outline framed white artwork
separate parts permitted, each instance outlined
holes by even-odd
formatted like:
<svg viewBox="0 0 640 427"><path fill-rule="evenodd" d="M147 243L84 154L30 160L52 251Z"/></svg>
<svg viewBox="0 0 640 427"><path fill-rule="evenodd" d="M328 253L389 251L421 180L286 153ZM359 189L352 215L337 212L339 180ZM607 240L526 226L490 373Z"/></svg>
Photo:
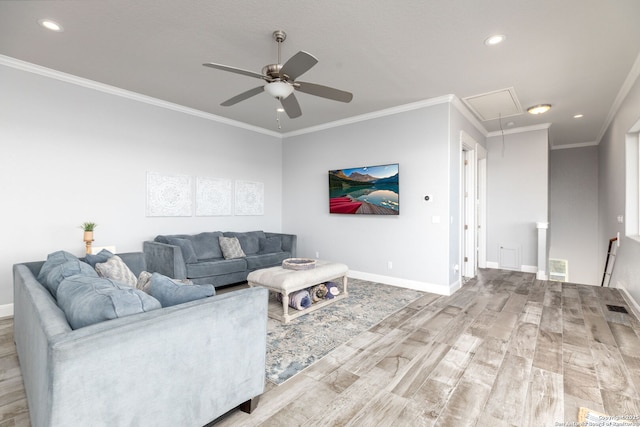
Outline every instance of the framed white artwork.
<svg viewBox="0 0 640 427"><path fill-rule="evenodd" d="M196 207L195 216L223 216L232 214L232 181L228 179L203 177L196 177Z"/></svg>
<svg viewBox="0 0 640 427"><path fill-rule="evenodd" d="M264 215L264 183L251 181L235 181L235 215Z"/></svg>
<svg viewBox="0 0 640 427"><path fill-rule="evenodd" d="M183 175L166 175L157 173L147 172L147 193L146 216L155 217L192 216L192 192L191 177Z"/></svg>

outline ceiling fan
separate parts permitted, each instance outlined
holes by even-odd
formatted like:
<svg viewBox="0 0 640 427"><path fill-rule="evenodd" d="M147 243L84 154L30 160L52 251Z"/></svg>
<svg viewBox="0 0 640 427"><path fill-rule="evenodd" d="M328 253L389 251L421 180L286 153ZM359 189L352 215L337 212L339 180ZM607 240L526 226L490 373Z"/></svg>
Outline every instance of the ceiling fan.
<svg viewBox="0 0 640 427"><path fill-rule="evenodd" d="M301 108L293 92L298 91L328 99L347 103L351 101L353 97L352 93L330 87L312 83L297 81L296 79L313 67L318 61L314 56L304 51L299 51L285 63L281 65L281 44L286 38L286 33L280 29L273 33L274 40L278 43L278 54L277 63L264 66L261 74L251 71L225 65L213 63L204 63L203 65L212 68L261 79L266 81L267 83L244 92L221 103L222 106L230 106L266 91L270 95L278 99L286 113L292 119L301 116Z"/></svg>

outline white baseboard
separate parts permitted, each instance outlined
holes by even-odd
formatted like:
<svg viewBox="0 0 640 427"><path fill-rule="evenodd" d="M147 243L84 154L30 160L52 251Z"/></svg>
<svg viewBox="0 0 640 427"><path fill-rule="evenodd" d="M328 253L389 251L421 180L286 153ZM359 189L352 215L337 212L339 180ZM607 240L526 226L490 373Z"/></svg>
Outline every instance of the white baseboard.
<svg viewBox="0 0 640 427"><path fill-rule="evenodd" d="M0 305L0 318L11 317L13 317L14 312L14 308L13 303L9 304Z"/></svg>
<svg viewBox="0 0 640 427"><path fill-rule="evenodd" d="M498 262L487 261L486 264L486 268L497 269L502 269L506 270L519 271L529 273L539 273L538 268L537 266L525 265L521 265L519 270L517 269L509 269L501 268ZM544 279L540 279L542 280L546 280L546 278Z"/></svg>
<svg viewBox="0 0 640 427"><path fill-rule="evenodd" d="M623 297L631 309L636 318L636 319L640 319L640 306L635 300L629 293L626 289L622 287L620 287L616 288L620 290Z"/></svg>
<svg viewBox="0 0 640 427"><path fill-rule="evenodd" d="M450 286L434 284L430 283L398 278L362 272L350 270L347 277L381 283L389 285L422 291L442 295L452 295L455 290L459 289L460 285L459 280L457 283Z"/></svg>

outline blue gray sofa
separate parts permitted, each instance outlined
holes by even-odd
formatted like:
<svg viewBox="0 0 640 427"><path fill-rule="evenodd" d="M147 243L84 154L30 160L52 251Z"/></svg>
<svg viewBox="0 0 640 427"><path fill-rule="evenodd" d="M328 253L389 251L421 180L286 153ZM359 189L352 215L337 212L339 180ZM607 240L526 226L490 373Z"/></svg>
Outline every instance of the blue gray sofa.
<svg viewBox="0 0 640 427"><path fill-rule="evenodd" d="M216 232L205 232L193 235L181 234L156 236L154 240L144 242L143 247L149 271L156 272L175 279L189 279L197 284L212 284L216 287L228 285L245 281L250 271L280 265L283 260L296 256L296 235L258 231L240 232ZM239 258L225 259L219 243L219 237L237 237L245 256Z"/></svg>
<svg viewBox="0 0 640 427"><path fill-rule="evenodd" d="M34 427L79 426L202 426L237 407L250 412L264 390L268 291L261 288L249 288L101 322L73 330L50 292L37 279L44 261L17 264L13 266L14 288L14 335L28 403L31 423ZM117 254L136 276L146 269L144 253Z"/></svg>

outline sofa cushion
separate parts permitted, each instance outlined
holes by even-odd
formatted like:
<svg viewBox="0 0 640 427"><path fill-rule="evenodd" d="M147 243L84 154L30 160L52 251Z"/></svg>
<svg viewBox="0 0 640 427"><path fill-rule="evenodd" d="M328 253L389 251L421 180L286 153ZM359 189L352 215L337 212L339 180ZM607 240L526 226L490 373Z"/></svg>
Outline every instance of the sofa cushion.
<svg viewBox="0 0 640 427"><path fill-rule="evenodd" d="M198 258L191 240L187 238L180 238L168 236L167 239L168 244L180 247L184 261L185 263L189 263L196 262Z"/></svg>
<svg viewBox="0 0 640 427"><path fill-rule="evenodd" d="M46 286L45 281L46 281L46 277L51 269L58 265L71 260L78 260L78 257L68 252L60 250L49 254L46 260L42 266L37 277L38 281Z"/></svg>
<svg viewBox="0 0 640 427"><path fill-rule="evenodd" d="M214 286L209 284L197 285L188 285L182 284L170 278L158 273L153 273L150 284L150 294L160 302L163 308L191 301L216 295Z"/></svg>
<svg viewBox="0 0 640 427"><path fill-rule="evenodd" d="M249 232L225 232L224 235L226 237L237 237L240 243L241 248L246 255L254 254L259 251L259 239L267 237L263 231L251 231Z"/></svg>
<svg viewBox="0 0 640 427"><path fill-rule="evenodd" d="M203 259L220 258L223 256L219 245L219 237L222 236L222 232L204 232L189 237L193 245L197 259L201 260Z"/></svg>
<svg viewBox="0 0 640 427"><path fill-rule="evenodd" d="M115 255L105 262L96 264L95 268L99 276L102 277L117 281L135 288L137 283L137 279L133 272L129 268L122 260L119 256Z"/></svg>
<svg viewBox="0 0 640 427"><path fill-rule="evenodd" d="M187 278L194 279L235 273L247 270L247 263L244 258L239 258L227 260L223 258L215 258L217 259L205 260L201 260L196 263L186 265Z"/></svg>
<svg viewBox="0 0 640 427"><path fill-rule="evenodd" d="M242 249L237 237L227 237L219 236L219 244L223 255L226 260L245 257L245 254Z"/></svg>
<svg viewBox="0 0 640 427"><path fill-rule="evenodd" d="M71 328L75 329L108 320L162 308L159 301L141 291L110 279L76 275L67 278L61 282L58 288L58 304L65 314Z"/></svg>
<svg viewBox="0 0 640 427"><path fill-rule="evenodd" d="M109 251L105 249L103 249L96 254L86 254L85 258L85 262L86 262L94 268L97 263L103 263L115 255Z"/></svg>
<svg viewBox="0 0 640 427"><path fill-rule="evenodd" d="M247 265L248 269L251 270L276 266L281 265L282 261L288 258L291 258L291 254L288 252L278 252L274 253L270 253L251 255L246 257Z"/></svg>
<svg viewBox="0 0 640 427"><path fill-rule="evenodd" d="M42 283L50 292L54 298L57 298L57 291L61 282L65 279L72 276L79 275L96 278L99 276L94 269L88 264L77 259L73 260L69 260L61 264L56 265L49 269Z"/></svg>
<svg viewBox="0 0 640 427"><path fill-rule="evenodd" d="M259 249L258 254L270 253L281 252L282 250L282 240L278 237L267 237L265 238L259 238Z"/></svg>

